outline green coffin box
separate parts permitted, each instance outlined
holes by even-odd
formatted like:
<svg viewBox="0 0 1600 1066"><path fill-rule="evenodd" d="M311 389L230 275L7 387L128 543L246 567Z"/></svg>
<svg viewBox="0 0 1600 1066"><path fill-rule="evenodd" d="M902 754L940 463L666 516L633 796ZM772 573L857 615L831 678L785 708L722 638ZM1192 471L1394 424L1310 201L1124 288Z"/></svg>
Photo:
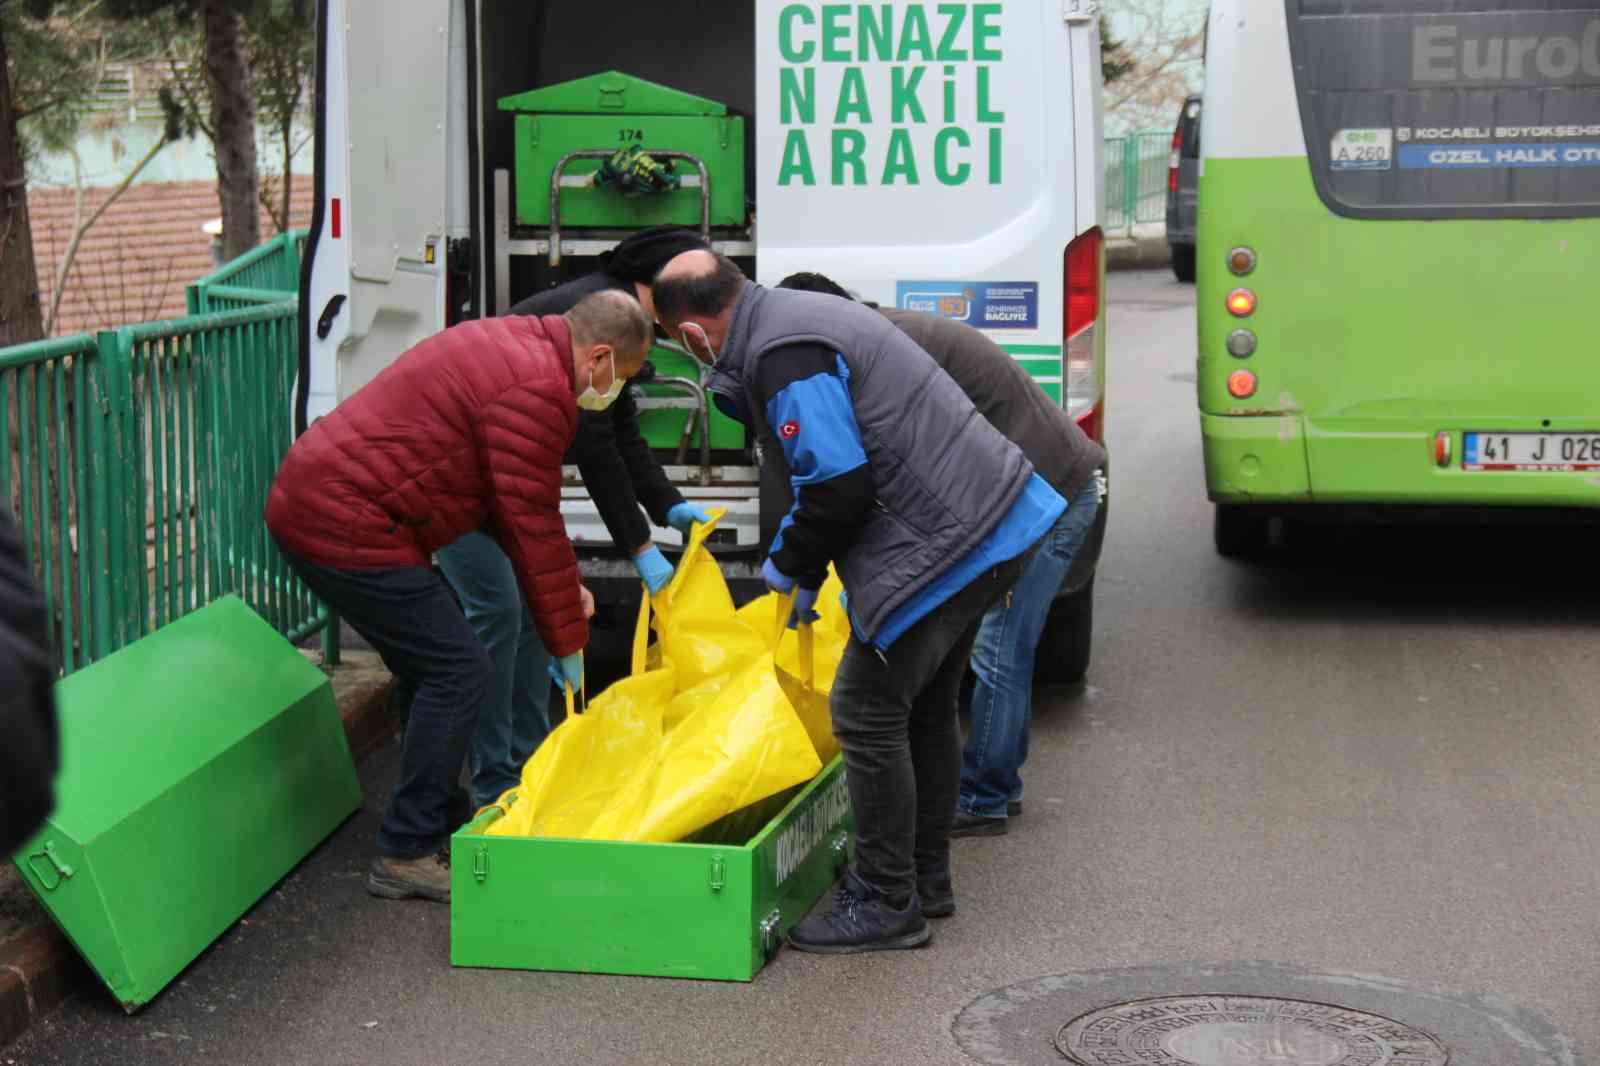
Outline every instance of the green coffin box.
<svg viewBox="0 0 1600 1066"><path fill-rule="evenodd" d="M756 831L745 843L642 843L490 836L481 832L500 812L489 810L452 836L451 962L457 966L505 968L749 981L772 956L789 930L842 873L849 854L852 820L843 764L837 756L818 776L792 796L781 797L765 811L730 816L707 836L753 820Z"/></svg>
<svg viewBox="0 0 1600 1066"><path fill-rule="evenodd" d="M615 150L637 144L646 150L687 152L705 163L710 181L710 221L712 226L743 226L747 221L745 120L729 114L725 104L613 71L500 98L498 109L515 113L515 219L518 226L549 227L552 171L572 151ZM562 227L635 228L668 223L697 227L701 217L699 188L685 187L657 194L628 197L613 189L569 185L559 193ZM573 180L590 176L602 165L597 159L572 160L562 173ZM698 174L692 163L674 160L675 172L684 176Z"/></svg>
<svg viewBox="0 0 1600 1066"><path fill-rule="evenodd" d="M358 807L361 795L328 678L235 596L225 597L61 681L56 689L61 725L62 768L57 783L57 808L43 829L15 855L15 864L44 906L125 1009L133 1010L151 999Z"/></svg>
<svg viewBox="0 0 1600 1066"><path fill-rule="evenodd" d="M690 412L676 409L641 410L637 419L642 433L653 448L675 449L680 441ZM692 356L657 345L650 350L649 359L659 376L681 377L693 381L699 380L699 366ZM742 424L731 418L712 404L709 413L711 449L739 449L745 446L745 430ZM650 397L683 398L683 391L642 384L637 387ZM699 432L697 427L686 461L697 463Z"/></svg>

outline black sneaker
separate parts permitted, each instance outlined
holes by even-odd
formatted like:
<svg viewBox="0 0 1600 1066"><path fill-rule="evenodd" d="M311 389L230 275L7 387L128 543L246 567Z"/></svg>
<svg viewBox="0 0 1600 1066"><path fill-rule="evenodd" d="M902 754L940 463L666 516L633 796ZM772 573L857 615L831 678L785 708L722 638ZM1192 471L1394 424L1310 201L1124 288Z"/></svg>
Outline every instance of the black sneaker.
<svg viewBox="0 0 1600 1066"><path fill-rule="evenodd" d="M835 891L832 910L809 917L796 925L789 934L789 944L798 950L815 953L837 954L917 948L926 945L931 938L931 932L914 896L905 909L896 910L880 897L870 896L852 873L847 873L845 880Z"/></svg>
<svg viewBox="0 0 1600 1066"><path fill-rule="evenodd" d="M1008 819L1004 817L991 817L979 815L963 810L957 809L950 833L951 838L1005 835L1008 830Z"/></svg>
<svg viewBox="0 0 1600 1066"><path fill-rule="evenodd" d="M953 916L956 910L956 905L951 876L948 867L941 871L924 873L919 871L917 879L917 890L923 916L929 919L940 919Z"/></svg>
<svg viewBox="0 0 1600 1066"><path fill-rule="evenodd" d="M1007 813L1008 817L1013 817L1020 816L1023 812L1023 804L1021 799L1010 799L1007 804Z"/></svg>

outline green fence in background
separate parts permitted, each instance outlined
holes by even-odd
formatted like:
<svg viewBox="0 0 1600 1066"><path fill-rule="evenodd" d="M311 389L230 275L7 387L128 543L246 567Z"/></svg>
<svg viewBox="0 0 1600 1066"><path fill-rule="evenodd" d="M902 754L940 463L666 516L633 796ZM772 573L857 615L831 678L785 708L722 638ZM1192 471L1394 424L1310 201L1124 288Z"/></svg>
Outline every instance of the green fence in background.
<svg viewBox="0 0 1600 1066"><path fill-rule="evenodd" d="M188 286L186 292L188 311L191 315L253 307L278 302L299 291L299 272L306 236L304 229L284 233L235 259Z"/></svg>
<svg viewBox="0 0 1600 1066"><path fill-rule="evenodd" d="M1104 153L1106 173L1105 200L1106 229L1111 230L1127 230L1139 224L1164 222L1167 188L1167 178L1171 149L1171 131L1144 131L1123 136L1106 138Z"/></svg>
<svg viewBox="0 0 1600 1066"><path fill-rule="evenodd" d="M226 593L237 593L282 634L296 641L322 629L329 661L338 661L337 628L328 626L329 615L290 570L267 533L263 513L272 478L292 440L291 399L298 363L297 299L280 289L272 302L0 349L0 441L6 442L5 462L0 464L0 499L18 515L22 539L47 599L59 670L65 674L102 657ZM214 298L231 299L225 279L200 292L201 307ZM282 269L282 263L265 254L246 267Z"/></svg>

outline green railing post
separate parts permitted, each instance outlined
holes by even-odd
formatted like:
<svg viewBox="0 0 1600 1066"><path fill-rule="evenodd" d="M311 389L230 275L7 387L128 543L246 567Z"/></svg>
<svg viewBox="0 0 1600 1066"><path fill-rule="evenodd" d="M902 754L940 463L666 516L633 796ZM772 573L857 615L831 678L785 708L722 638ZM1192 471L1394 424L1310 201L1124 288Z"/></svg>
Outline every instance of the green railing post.
<svg viewBox="0 0 1600 1066"><path fill-rule="evenodd" d="M107 549L108 652L114 652L138 637L136 597L128 574L135 564L131 526L133 486L132 465L144 461L132 451L132 396L131 363L121 331L100 331L97 335L97 356L106 407L101 451L104 457L106 513L104 525Z"/></svg>
<svg viewBox="0 0 1600 1066"><path fill-rule="evenodd" d="M1137 216L1139 171L1138 158L1139 154L1138 135L1130 134L1124 141L1124 161L1123 168L1124 186L1123 203L1126 222L1129 233L1133 231Z"/></svg>
<svg viewBox="0 0 1600 1066"><path fill-rule="evenodd" d="M325 623L321 635L323 660L325 666L333 667L338 666L341 660L341 623L338 614L330 607L324 604Z"/></svg>

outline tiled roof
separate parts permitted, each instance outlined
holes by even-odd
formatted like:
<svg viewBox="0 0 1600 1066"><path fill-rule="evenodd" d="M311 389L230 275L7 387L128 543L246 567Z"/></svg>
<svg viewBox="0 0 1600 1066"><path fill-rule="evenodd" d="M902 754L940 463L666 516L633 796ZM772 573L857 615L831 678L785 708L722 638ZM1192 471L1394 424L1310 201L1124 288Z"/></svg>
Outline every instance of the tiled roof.
<svg viewBox="0 0 1600 1066"><path fill-rule="evenodd" d="M52 334L59 335L184 315L185 286L215 269L210 254L211 239L201 226L221 217L215 182L139 184L128 189L96 223L79 246ZM71 190L37 187L29 190L28 201L43 308L48 309L57 263L71 236L74 197ZM309 176L295 176L292 194L291 226L304 228L310 215L312 184ZM93 211L109 190L88 188L84 195L84 217ZM263 240L276 233L263 209L260 222Z"/></svg>

